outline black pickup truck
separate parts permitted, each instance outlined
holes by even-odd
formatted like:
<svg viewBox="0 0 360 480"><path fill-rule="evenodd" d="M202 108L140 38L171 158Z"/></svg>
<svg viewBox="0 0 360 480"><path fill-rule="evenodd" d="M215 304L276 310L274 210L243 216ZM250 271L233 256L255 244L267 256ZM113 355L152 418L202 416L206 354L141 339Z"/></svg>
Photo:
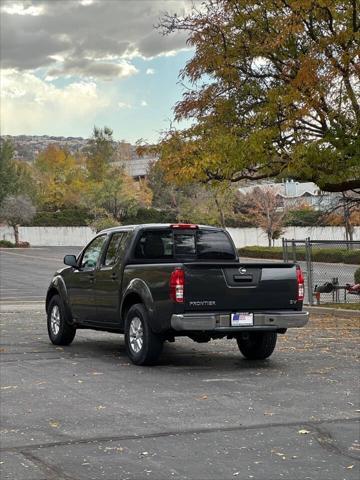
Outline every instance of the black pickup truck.
<svg viewBox="0 0 360 480"><path fill-rule="evenodd" d="M123 226L102 231L77 255L65 255L64 262L68 267L55 273L48 290L46 300L47 323L50 340L57 345L67 345L71 343L78 328L87 328L113 332L124 333L127 353L133 363L140 365L155 363L161 352L164 341L174 341L176 336L187 336L200 343L219 338L236 339L241 352L247 359L264 359L270 356L274 350L278 333L284 334L288 328L304 326L308 320L308 313L302 310L304 291L304 279L299 265L284 263L247 263L240 260L231 238L225 230L219 228L189 224L152 224L148 225Z"/></svg>

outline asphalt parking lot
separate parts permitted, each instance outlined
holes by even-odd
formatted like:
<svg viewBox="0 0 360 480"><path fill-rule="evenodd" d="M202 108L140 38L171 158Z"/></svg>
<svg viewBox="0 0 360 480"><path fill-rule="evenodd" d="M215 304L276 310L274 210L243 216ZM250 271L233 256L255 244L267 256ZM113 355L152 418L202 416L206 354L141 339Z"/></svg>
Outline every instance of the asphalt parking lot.
<svg viewBox="0 0 360 480"><path fill-rule="evenodd" d="M126 358L122 335L80 330L70 347L55 347L48 342L43 306L34 299L19 294L5 301L1 314L1 440L0 479L5 480L160 479L291 479L358 480L360 452L359 433L359 365L358 360L359 320L355 318L314 317L305 329L293 330L281 337L271 359L262 363L242 360L234 341L223 340L200 345L184 338L166 346L159 365L154 367L134 367ZM34 277L23 279L27 286L39 282L38 299L50 280L39 278L57 267L58 252L45 251L48 260L33 259L39 270L34 269ZM28 272L31 257L23 260ZM19 264L17 276L24 271Z"/></svg>
<svg viewBox="0 0 360 480"><path fill-rule="evenodd" d="M65 254L78 254L82 247L40 247L38 248L12 249L0 249L0 301L3 303L19 303L23 305L44 300L48 286L55 271L59 268L64 267L63 258Z"/></svg>

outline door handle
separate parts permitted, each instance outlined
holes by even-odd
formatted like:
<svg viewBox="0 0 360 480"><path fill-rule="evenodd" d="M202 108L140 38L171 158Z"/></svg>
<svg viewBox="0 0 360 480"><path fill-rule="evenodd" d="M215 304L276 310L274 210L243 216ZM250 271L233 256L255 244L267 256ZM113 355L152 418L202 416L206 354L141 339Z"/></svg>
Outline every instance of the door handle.
<svg viewBox="0 0 360 480"><path fill-rule="evenodd" d="M89 279L90 283L94 283L95 279L95 274L93 273L89 273Z"/></svg>
<svg viewBox="0 0 360 480"><path fill-rule="evenodd" d="M117 280L118 277L116 273L112 273L111 275L111 279L113 280Z"/></svg>
<svg viewBox="0 0 360 480"><path fill-rule="evenodd" d="M248 276L240 275L233 275L233 280L236 282L251 282L253 279L252 275L246 275Z"/></svg>

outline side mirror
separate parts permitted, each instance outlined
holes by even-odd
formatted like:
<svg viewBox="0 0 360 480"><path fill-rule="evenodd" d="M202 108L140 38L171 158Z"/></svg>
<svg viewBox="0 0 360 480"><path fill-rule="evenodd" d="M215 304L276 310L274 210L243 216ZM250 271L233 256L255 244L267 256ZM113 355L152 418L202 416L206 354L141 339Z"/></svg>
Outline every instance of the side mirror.
<svg viewBox="0 0 360 480"><path fill-rule="evenodd" d="M77 260L75 255L65 255L64 260L64 264L73 267L77 267Z"/></svg>

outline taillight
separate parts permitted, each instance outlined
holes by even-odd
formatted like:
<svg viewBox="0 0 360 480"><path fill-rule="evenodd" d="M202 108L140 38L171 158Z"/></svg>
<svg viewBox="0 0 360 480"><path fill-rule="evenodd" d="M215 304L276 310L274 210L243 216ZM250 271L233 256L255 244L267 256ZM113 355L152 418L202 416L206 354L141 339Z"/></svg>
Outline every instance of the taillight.
<svg viewBox="0 0 360 480"><path fill-rule="evenodd" d="M297 285L298 285L297 300L299 301L303 301L304 299L304 278L303 273L301 269L300 265L296 265Z"/></svg>
<svg viewBox="0 0 360 480"><path fill-rule="evenodd" d="M198 227L198 225L194 224L178 223L180 224L174 224L170 225L171 228L176 229L197 229Z"/></svg>
<svg viewBox="0 0 360 480"><path fill-rule="evenodd" d="M176 268L171 274L170 279L170 299L177 303L183 303L184 301L184 283L185 277L184 272L185 271L180 268Z"/></svg>

